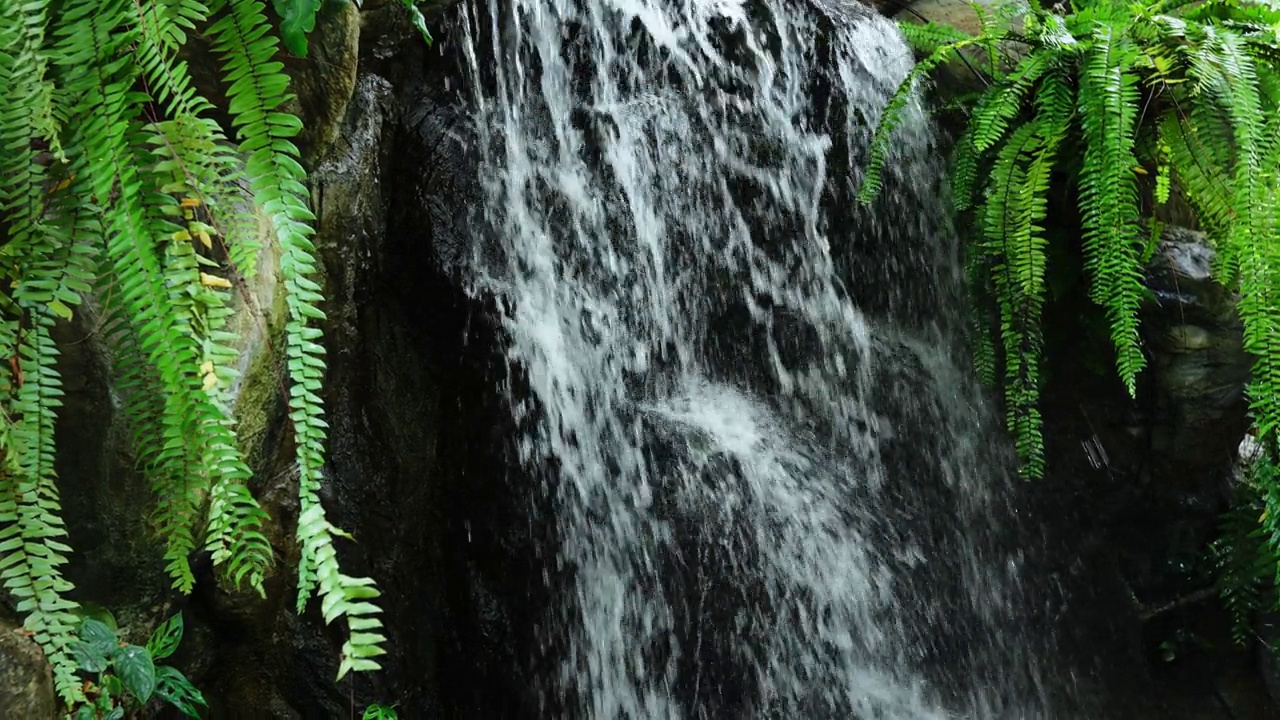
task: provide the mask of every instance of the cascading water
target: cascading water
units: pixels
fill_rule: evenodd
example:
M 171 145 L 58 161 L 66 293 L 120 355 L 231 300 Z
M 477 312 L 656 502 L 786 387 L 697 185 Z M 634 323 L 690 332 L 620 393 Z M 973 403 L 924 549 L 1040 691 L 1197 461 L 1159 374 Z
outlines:
M 478 242 L 472 269 L 476 291 L 500 299 L 513 374 L 512 405 L 529 431 L 519 444 L 523 462 L 541 471 L 561 540 L 556 563 L 569 588 L 544 632 L 564 636 L 555 677 L 544 678 L 542 715 L 600 718 L 851 718 L 1038 717 L 1046 715 L 1034 652 L 1020 631 L 1016 554 L 1001 549 L 1003 458 L 986 438 L 978 394 L 952 355 L 958 281 L 955 249 L 935 188 L 940 177 L 930 128 L 919 108 L 898 138 L 890 200 L 869 212 L 855 210 L 851 187 L 875 118 L 911 64 L 910 53 L 890 23 L 860 6 L 757 0 L 477 0 L 466 23 L 490 239 Z

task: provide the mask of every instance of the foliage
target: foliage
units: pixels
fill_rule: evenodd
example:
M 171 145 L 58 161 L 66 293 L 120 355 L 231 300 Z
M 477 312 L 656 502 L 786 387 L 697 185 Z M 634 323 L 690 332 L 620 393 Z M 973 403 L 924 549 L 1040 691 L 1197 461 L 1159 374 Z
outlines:
M 362 720 L 398 720 L 398 714 L 393 706 L 386 706 L 375 703 L 369 705 L 362 714 Z
M 339 4 L 343 0 L 273 0 L 274 8 L 281 19 L 280 26 L 281 38 L 286 48 L 299 57 L 305 57 L 308 52 L 308 36 L 315 27 L 316 18 L 326 4 Z M 426 26 L 425 18 L 418 6 L 417 0 L 399 0 L 410 16 L 410 20 L 429 46 L 433 40 Z M 363 0 L 349 0 L 359 7 Z
M 233 407 L 239 357 L 227 327 L 234 294 L 257 272 L 259 210 L 271 222 L 286 299 L 285 357 L 299 480 L 299 611 L 318 588 L 326 623 L 345 615 L 349 631 L 339 672 L 375 669 L 384 644 L 372 580 L 341 574 L 332 540 L 343 533 L 328 522 L 318 497 L 327 436 L 320 390 L 325 367 L 319 322 L 323 319 L 305 177 L 293 140 L 301 121 L 281 109 L 290 95 L 262 0 L 27 0 L 0 4 L 0 159 L 0 357 L 6 360 L 0 381 L 0 576 L 30 632 L 51 660 L 57 691 L 68 705 L 85 699 L 73 650 L 78 624 L 62 569 L 69 555 L 54 466 L 55 422 L 63 394 L 53 331 L 77 313 L 101 322 L 95 332 L 110 345 L 138 464 L 157 494 L 154 524 L 166 544 L 167 569 L 177 590 L 189 594 L 195 582 L 188 557 L 204 549 L 230 583 L 262 592 L 273 554 L 263 529 L 268 518 L 248 489 L 251 473 L 238 449 Z M 212 117 L 213 105 L 196 90 L 180 51 L 195 28 L 209 37 L 220 64 L 236 145 Z M 111 655 L 116 668 L 131 657 Z
M 125 717 L 126 708 L 143 706 L 153 697 L 169 703 L 188 717 L 199 718 L 199 707 L 208 706 L 202 695 L 178 669 L 165 665 L 157 665 L 156 661 L 168 658 L 176 651 L 183 634 L 182 615 L 178 614 L 161 624 L 154 632 L 145 647 L 120 642 L 114 629 L 97 619 L 85 618 L 80 627 L 78 640 L 73 643 L 72 650 L 80 670 L 97 678 L 85 684 L 86 699 L 69 713 L 73 720 L 113 719 Z
M 1045 225 L 1051 183 L 1060 178 L 1076 190 L 1082 222 L 1084 266 L 1091 299 L 1106 311 L 1118 375 L 1132 396 L 1146 362 L 1138 332 L 1138 310 L 1143 298 L 1142 271 L 1162 228 L 1142 217 L 1179 196 L 1190 202 L 1217 249 L 1216 277 L 1240 290 L 1246 349 L 1256 358 L 1249 394 L 1255 429 L 1264 442 L 1272 442 L 1280 417 L 1280 245 L 1276 244 L 1280 119 L 1276 106 L 1280 91 L 1280 6 L 1272 2 L 1221 2 L 1077 0 L 1063 14 L 1014 0 L 1001 0 L 990 13 L 978 6 L 982 31 L 973 37 L 942 25 L 902 25 L 907 36 L 927 53 L 893 97 L 874 135 L 868 176 L 860 192 L 864 201 L 876 195 L 893 136 L 919 81 L 946 63 L 977 52 L 989 57 L 990 84 L 974 103 L 953 163 L 953 202 L 973 223 L 968 252 L 972 290 L 999 307 L 999 328 L 982 327 L 977 340 L 977 367 L 991 380 L 1003 366 L 1006 422 L 1017 443 L 1023 476 L 1036 477 L 1044 471 L 1039 400 L 1042 354 L 1041 318 L 1051 251 Z
M 1237 497 L 1231 509 L 1223 516 L 1221 537 L 1210 547 L 1218 578 L 1217 585 L 1224 606 L 1230 615 L 1233 641 L 1243 645 L 1253 634 L 1254 613 L 1264 608 L 1275 606 L 1277 599 L 1276 590 L 1280 585 L 1280 467 L 1269 454 L 1260 452 L 1256 457 L 1250 458 L 1236 490 Z

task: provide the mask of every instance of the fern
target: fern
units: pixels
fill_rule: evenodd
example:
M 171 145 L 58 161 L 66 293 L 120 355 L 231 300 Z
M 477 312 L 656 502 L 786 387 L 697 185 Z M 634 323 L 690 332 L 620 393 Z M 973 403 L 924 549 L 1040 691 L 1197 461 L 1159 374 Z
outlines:
M 1146 362 L 1138 332 L 1143 272 L 1162 225 L 1141 220 L 1141 207 L 1166 204 L 1175 193 L 1190 202 L 1217 249 L 1214 271 L 1221 283 L 1240 289 L 1246 348 L 1257 358 L 1249 393 L 1255 429 L 1263 438 L 1273 435 L 1280 422 L 1280 251 L 1273 239 L 1278 229 L 1280 116 L 1280 9 L 1264 4 L 1162 2 L 1148 6 L 1096 0 L 1077 4 L 1064 16 L 1011 0 L 980 13 L 981 31 L 964 40 L 944 27 L 904 25 L 904 34 L 934 48 L 897 89 L 877 127 L 860 198 L 865 201 L 876 195 L 891 136 L 916 85 L 964 47 L 980 47 L 988 53 L 989 88 L 975 101 L 956 148 L 952 173 L 954 205 L 974 222 L 968 252 L 973 295 L 991 300 L 999 311 L 997 343 L 983 324 L 975 332 L 975 365 L 985 378 L 1003 366 L 1005 415 L 1028 478 L 1044 471 L 1039 420 L 1040 313 L 1043 305 L 1047 242 L 1042 223 L 1054 173 L 1073 182 L 1081 212 L 1084 262 L 1090 298 L 1106 312 L 1117 374 L 1132 397 Z M 997 51 L 1012 39 L 1027 47 L 1027 53 L 1008 71 Z M 1155 173 L 1149 199 L 1141 196 L 1137 175 Z M 1020 19 L 1024 30 L 1015 36 L 1004 29 Z M 1082 153 L 1061 154 L 1064 143 L 1080 146 Z
M 1254 617 L 1257 612 L 1276 603 L 1276 588 L 1280 586 L 1280 522 L 1277 515 L 1280 511 L 1280 477 L 1271 453 L 1263 452 L 1254 458 L 1247 458 L 1242 476 L 1236 486 L 1233 504 L 1223 515 L 1220 536 L 1209 547 L 1217 578 L 1216 582 L 1222 602 L 1231 619 L 1231 634 L 1235 643 L 1245 645 L 1253 634 Z
M 316 305 L 323 300 L 315 276 L 315 251 L 308 222 L 314 218 L 306 205 L 305 172 L 297 160 L 298 151 L 290 139 L 301 129 L 298 120 L 278 109 L 286 100 L 287 79 L 281 63 L 272 60 L 278 46 L 266 23 L 261 1 L 243 0 L 231 3 L 226 14 L 210 28 L 215 50 L 223 56 L 225 78 L 230 81 L 229 104 L 241 141 L 241 151 L 248 155 L 246 170 L 256 200 L 271 219 L 281 251 L 281 268 L 285 281 L 288 318 L 286 324 L 287 367 L 291 381 L 288 406 L 295 433 L 300 503 L 298 538 L 302 551 L 298 566 L 298 612 L 318 587 L 326 623 L 345 615 L 349 631 L 338 675 L 339 679 L 351 670 L 371 670 L 380 667 L 373 658 L 385 652 L 378 607 L 369 601 L 379 595 L 371 580 L 341 574 L 333 545 L 333 536 L 346 534 L 328 522 L 319 499 L 327 426 L 323 419 L 323 401 L 318 394 L 325 369 L 319 329 L 312 324 L 324 317 Z
M 1168 0 L 1147 5 L 1085 0 L 1063 16 L 1016 2 L 1002 2 L 981 15 L 981 33 L 961 41 L 945 27 L 903 26 L 915 45 L 935 48 L 899 88 L 878 126 L 861 198 L 866 201 L 877 192 L 888 141 L 910 92 L 963 42 L 988 51 L 989 87 L 975 102 L 956 149 L 952 174 L 956 207 L 974 222 L 967 249 L 971 290 L 981 309 L 992 304 L 998 311 L 998 343 L 981 311 L 975 317 L 975 367 L 990 382 L 1003 366 L 1005 419 L 1016 443 L 1023 476 L 1036 478 L 1044 469 L 1037 387 L 1048 240 L 1042 227 L 1053 172 L 1071 181 L 1081 209 L 1084 263 L 1090 298 L 1106 312 L 1118 375 L 1132 397 L 1145 362 L 1138 333 L 1143 272 L 1164 227 L 1155 217 L 1143 224 L 1140 207 L 1160 208 L 1176 195 L 1188 201 L 1215 248 L 1215 279 L 1238 293 L 1245 348 L 1255 359 L 1248 393 L 1254 433 L 1265 452 L 1247 470 L 1231 510 L 1224 515 L 1222 536 L 1210 546 L 1220 592 L 1237 643 L 1247 642 L 1256 610 L 1277 604 L 1280 573 L 1280 329 L 1280 124 L 1280 7 L 1275 4 Z M 995 52 L 1009 35 L 999 29 L 1009 17 L 1022 18 L 1027 55 L 1005 73 Z M 1146 198 L 1139 191 L 1137 174 L 1155 174 Z M 1059 149 L 1069 142 L 1083 148 L 1079 160 Z
M 932 54 L 944 46 L 968 39 L 972 35 L 942 23 L 930 22 L 912 23 L 902 23 L 899 27 L 903 36 L 915 51 Z
M 54 414 L 62 401 L 61 379 L 53 366 L 58 352 L 48 332 L 54 321 L 50 312 L 40 309 L 30 314 L 31 327 L 20 327 L 16 341 L 22 380 L 18 383 L 8 380 L 0 383 L 14 418 L 6 433 L 5 451 L 13 458 L 7 471 L 5 500 L 0 502 L 0 548 L 6 555 L 0 566 L 5 587 L 17 602 L 17 611 L 26 617 L 24 624 L 46 651 L 53 669 L 55 687 L 68 704 L 82 697 L 69 649 L 78 623 L 72 611 L 77 606 L 63 596 L 73 588 L 60 574 L 70 549 L 64 542 L 67 532 L 57 512 L 59 500 L 54 469 Z
M 982 37 L 970 37 L 944 45 L 922 60 L 912 69 L 891 97 L 882 114 L 870 142 L 868 163 L 858 198 L 867 203 L 878 194 L 882 186 L 881 179 L 884 165 L 888 158 L 890 146 L 896 132 L 904 118 L 904 113 L 914 100 L 918 82 L 930 72 L 948 61 L 959 57 L 958 52 L 981 41 Z
M 47 274 L 60 244 L 44 223 L 44 166 L 38 162 L 31 140 L 56 134 L 51 92 L 45 76 L 49 69 L 45 32 L 48 3 L 36 2 L 0 9 L 0 80 L 9 92 L 0 109 L 0 206 L 7 236 L 0 252 L 0 270 L 12 291 L 0 305 L 0 353 L 11 360 L 11 373 L 0 373 L 0 401 L 5 405 L 0 447 L 6 461 L 0 469 L 0 579 L 24 618 L 24 624 L 44 649 L 51 663 L 57 692 L 68 704 L 82 698 L 69 650 L 74 635 L 73 603 L 64 597 L 73 588 L 60 572 L 70 548 L 63 542 L 67 532 L 57 512 L 58 498 L 54 466 L 54 419 L 63 392 L 54 364 L 57 352 L 49 335 L 53 309 L 69 311 L 55 293 L 59 285 Z
M 211 227 L 195 219 L 195 209 L 202 206 L 194 188 L 188 185 L 186 168 L 201 162 L 199 154 L 184 163 L 181 150 L 169 138 L 182 136 L 181 130 L 166 133 L 175 123 L 167 122 L 150 126 L 149 168 L 157 175 L 155 185 L 162 190 L 153 197 L 160 206 L 153 232 L 169 239 L 164 252 L 170 308 L 184 324 L 183 333 L 199 341 L 196 352 L 185 360 L 197 369 L 190 374 L 200 380 L 200 391 L 192 391 L 191 411 L 199 439 L 196 476 L 206 475 L 199 487 L 210 492 L 209 525 L 205 545 L 212 553 L 215 564 L 232 563 L 228 573 L 238 586 L 244 579 L 261 594 L 263 577 L 272 555 L 262 529 L 266 516 L 246 491 L 240 490 L 252 475 L 238 451 L 231 418 L 231 400 L 224 395 L 235 378 L 237 352 L 225 343 L 233 338 L 224 329 L 231 310 L 225 297 L 231 284 L 213 273 L 217 264 L 197 254 L 197 245 L 212 249 Z
M 1142 294 L 1142 269 L 1137 260 L 1142 234 L 1139 228 L 1139 211 L 1134 168 L 1139 164 L 1133 152 L 1138 111 L 1138 78 L 1133 68 L 1138 55 L 1136 47 L 1113 27 L 1103 27 L 1095 31 L 1093 51 L 1081 67 L 1080 110 L 1085 150 L 1079 185 L 1086 267 L 1091 279 L 1091 297 L 1106 308 L 1116 355 L 1116 368 L 1131 396 L 1136 394 L 1136 377 L 1146 363 L 1140 347 L 1137 316 Z
M 1258 521 L 1261 509 L 1256 498 L 1243 498 L 1223 516 L 1221 536 L 1209 547 L 1217 576 L 1218 592 L 1231 621 L 1231 637 L 1236 644 L 1244 645 L 1253 632 L 1254 614 L 1266 604 L 1264 598 L 1276 567 L 1276 557 L 1269 551 L 1264 532 Z
M 205 550 L 230 582 L 262 592 L 273 553 L 264 531 L 268 518 L 248 488 L 252 475 L 238 448 L 231 390 L 237 381 L 238 351 L 228 326 L 237 284 L 256 273 L 260 206 L 275 228 L 288 307 L 285 342 L 299 471 L 300 522 L 299 608 L 317 588 L 326 622 L 345 616 L 349 629 L 339 673 L 375 669 L 384 644 L 372 580 L 342 575 L 332 540 L 343 533 L 328 523 L 318 499 L 326 436 L 319 390 L 325 364 L 316 321 L 322 319 L 304 176 L 292 138 L 301 124 L 281 109 L 288 87 L 262 1 L 255 0 L 76 0 L 0 3 L 0 80 L 8 91 L 0 100 L 0 353 L 9 367 L 0 376 L 0 581 L 52 663 L 57 691 L 69 706 L 84 698 L 69 652 L 75 632 L 71 586 L 61 575 L 69 554 L 53 462 L 56 450 L 55 421 L 62 394 L 52 327 L 79 312 L 96 313 L 116 366 L 116 380 L 139 467 L 156 493 L 155 528 L 165 544 L 166 568 L 177 591 L 190 592 L 196 582 L 189 557 Z M 222 57 L 239 147 L 234 147 L 211 116 L 213 105 L 196 91 L 181 53 L 189 32 L 213 19 L 209 30 Z

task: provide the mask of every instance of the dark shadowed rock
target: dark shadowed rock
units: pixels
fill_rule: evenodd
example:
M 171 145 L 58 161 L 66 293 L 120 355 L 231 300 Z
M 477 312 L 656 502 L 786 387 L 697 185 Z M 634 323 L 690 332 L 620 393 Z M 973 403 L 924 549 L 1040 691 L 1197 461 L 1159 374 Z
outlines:
M 1060 617 L 1065 651 L 1080 659 L 1082 692 L 1100 693 L 1120 717 L 1181 718 L 1269 717 L 1272 711 L 1250 652 L 1232 646 L 1203 551 L 1218 535 L 1219 515 L 1226 507 L 1224 488 L 1232 475 L 1237 447 L 1248 426 L 1244 389 L 1252 363 L 1241 347 L 1241 327 L 1232 293 L 1213 281 L 1209 271 L 1213 253 L 1202 234 L 1175 228 L 1165 233 L 1146 274 L 1151 297 L 1142 309 L 1142 339 L 1150 362 L 1132 401 L 1116 378 L 1102 314 L 1078 285 L 1046 309 L 1048 376 L 1041 395 L 1048 471 L 1045 478 L 1024 488 L 1026 503 L 1045 534 L 1044 564 L 1027 582 L 1044 586 Z
M 1147 281 L 1155 297 L 1144 313 L 1145 337 L 1151 359 L 1153 403 L 1151 418 L 1152 472 L 1168 487 L 1208 493 L 1220 486 L 1214 479 L 1234 462 L 1238 445 L 1249 425 L 1243 389 L 1250 378 L 1252 359 L 1243 349 L 1243 327 L 1235 307 L 1239 299 L 1212 279 L 1213 250 L 1204 234 L 1176 228 L 1167 230 L 1151 263 Z

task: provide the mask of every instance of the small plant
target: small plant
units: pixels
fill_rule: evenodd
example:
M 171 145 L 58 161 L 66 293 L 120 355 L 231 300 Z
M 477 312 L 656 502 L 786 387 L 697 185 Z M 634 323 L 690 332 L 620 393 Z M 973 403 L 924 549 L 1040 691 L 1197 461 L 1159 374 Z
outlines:
M 157 665 L 156 661 L 170 657 L 180 644 L 184 630 L 182 615 L 178 613 L 160 625 L 153 633 L 144 647 L 120 642 L 115 630 L 103 620 L 87 617 L 80 625 L 79 638 L 72 646 L 72 653 L 81 672 L 95 677 L 84 684 L 85 701 L 72 708 L 70 720 L 117 720 L 125 717 L 127 711 L 141 709 L 153 697 L 169 703 L 189 717 L 199 718 L 199 708 L 208 705 L 201 694 L 179 670 L 169 665 Z
M 386 706 L 376 703 L 368 705 L 362 716 L 362 720 L 398 720 L 398 714 L 393 706 Z

